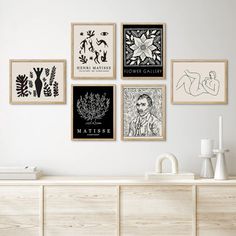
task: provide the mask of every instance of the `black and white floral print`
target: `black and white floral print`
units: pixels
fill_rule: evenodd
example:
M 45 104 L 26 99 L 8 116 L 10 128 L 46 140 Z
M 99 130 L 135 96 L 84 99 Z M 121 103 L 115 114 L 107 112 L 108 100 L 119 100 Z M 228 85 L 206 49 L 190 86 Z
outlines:
M 124 51 L 125 66 L 151 66 L 162 65 L 162 29 L 156 28 L 149 29 L 149 28 L 133 28 L 128 29 L 125 29 L 124 39 L 125 47 L 124 46 L 125 53 Z

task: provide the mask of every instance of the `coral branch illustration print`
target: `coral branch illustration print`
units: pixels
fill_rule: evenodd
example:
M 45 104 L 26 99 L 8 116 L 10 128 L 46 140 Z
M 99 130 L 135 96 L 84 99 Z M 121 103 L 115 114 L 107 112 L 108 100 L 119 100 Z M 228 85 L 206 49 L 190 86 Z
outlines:
M 164 54 L 165 56 L 164 47 L 164 25 L 143 25 L 138 25 L 132 24 L 128 25 L 124 24 L 123 27 L 123 77 L 163 77 Z
M 73 61 L 72 70 L 74 78 L 91 78 L 95 77 L 104 78 L 114 78 L 114 43 L 115 39 L 114 30 L 114 24 L 73 24 L 72 29 L 73 34 L 72 43 L 73 48 L 72 55 Z
M 16 103 L 26 103 L 30 102 L 41 103 L 45 102 L 49 103 L 54 101 L 59 102 L 64 102 L 64 85 L 65 75 L 62 73 L 64 68 L 64 61 L 48 61 L 44 62 L 40 60 L 33 60 L 29 61 L 25 60 L 13 60 L 11 63 L 11 82 L 12 86 L 11 95 L 11 100 Z
M 106 139 L 110 140 L 114 140 L 114 131 L 115 127 L 114 122 L 114 110 L 115 112 L 114 104 L 115 106 L 114 99 L 114 85 L 73 85 L 72 88 L 72 128 L 72 135 L 73 139 L 80 140 Z
M 95 124 L 93 125 L 99 124 L 101 124 L 96 121 L 102 119 L 105 115 L 109 108 L 110 103 L 110 99 L 106 98 L 106 94 L 105 93 L 102 95 L 91 93 L 90 94 L 86 93 L 86 94 L 83 98 L 81 95 L 79 100 L 78 98 L 77 105 L 77 110 L 79 115 L 89 123 L 86 124 Z

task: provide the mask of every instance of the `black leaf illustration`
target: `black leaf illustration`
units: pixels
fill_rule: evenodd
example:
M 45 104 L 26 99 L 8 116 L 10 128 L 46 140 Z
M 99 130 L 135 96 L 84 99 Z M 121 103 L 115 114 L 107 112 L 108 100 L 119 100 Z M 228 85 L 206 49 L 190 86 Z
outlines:
M 44 88 L 43 89 L 45 97 L 49 97 L 52 96 L 52 92 L 50 87 L 47 83 L 46 81 L 44 84 Z
M 30 77 L 32 80 L 33 76 L 33 72 L 30 72 Z
M 28 78 L 25 74 L 23 75 L 18 75 L 16 81 L 16 86 L 17 96 L 20 97 L 28 97 L 29 93 L 27 83 L 28 85 Z
M 55 78 L 56 72 L 56 66 L 53 66 L 51 72 L 49 83 L 50 87 L 52 85 Z
M 54 97 L 59 96 L 59 93 L 58 82 L 55 81 L 53 85 L 53 93 Z
M 86 64 L 88 60 L 86 57 L 87 56 L 82 55 L 78 58 L 81 60 L 79 61 L 83 63 L 81 64 Z
M 45 75 L 48 76 L 49 76 L 50 72 L 50 69 L 49 68 L 45 68 Z
M 30 79 L 28 82 L 29 83 L 29 87 L 32 88 L 33 87 L 33 83 Z
M 43 78 L 43 81 L 46 82 L 46 78 Z

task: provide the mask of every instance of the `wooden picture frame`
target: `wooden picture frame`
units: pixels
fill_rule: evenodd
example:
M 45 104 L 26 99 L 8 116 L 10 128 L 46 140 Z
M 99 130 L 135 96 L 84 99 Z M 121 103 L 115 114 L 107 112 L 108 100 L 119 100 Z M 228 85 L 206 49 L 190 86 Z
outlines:
M 121 87 L 121 139 L 125 141 L 166 141 L 166 86 L 164 85 L 150 84 L 146 85 L 134 84 L 133 85 L 129 84 L 123 85 Z
M 85 80 L 96 79 L 101 79 L 112 80 L 116 79 L 116 23 L 72 23 L 71 26 L 71 79 L 81 79 Z
M 9 99 L 11 104 L 66 104 L 66 60 L 58 59 L 11 59 L 9 62 L 9 66 L 10 84 L 9 82 L 10 95 Z
M 121 78 L 127 80 L 164 80 L 166 76 L 166 23 L 122 23 L 121 26 Z M 146 48 L 142 50 L 142 46 Z M 130 50 L 125 50 L 128 48 Z
M 116 141 L 116 85 L 108 84 L 84 84 L 82 85 L 71 85 L 72 92 L 71 113 L 72 122 L 71 120 L 71 139 L 81 141 L 85 140 L 90 141 L 94 140 L 97 141 Z M 100 110 L 96 111 L 91 112 L 92 109 L 96 109 L 96 107 Z
M 220 60 L 210 59 L 206 60 L 198 59 L 190 60 L 192 59 L 182 60 L 173 59 L 171 62 L 171 103 L 174 104 L 228 104 L 228 60 Z

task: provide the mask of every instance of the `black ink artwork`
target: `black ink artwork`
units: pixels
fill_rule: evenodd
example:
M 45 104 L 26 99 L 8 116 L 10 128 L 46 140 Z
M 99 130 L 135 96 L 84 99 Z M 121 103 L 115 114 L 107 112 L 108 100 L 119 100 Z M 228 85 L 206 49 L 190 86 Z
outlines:
M 73 139 L 85 139 L 89 140 L 98 139 L 114 139 L 114 109 L 113 105 L 114 99 L 114 86 L 92 86 L 73 86 L 73 121 Z
M 28 77 L 25 75 L 18 75 L 16 79 L 16 88 L 17 96 L 20 97 L 28 97 L 29 93 L 27 83 L 28 85 Z
M 187 70 L 185 70 L 184 73 L 178 81 L 176 86 L 176 90 L 182 89 L 186 92 L 185 93 L 190 95 L 194 97 L 200 96 L 204 94 L 207 94 L 213 96 L 217 96 L 219 92 L 220 87 L 220 83 L 218 79 L 217 80 L 217 75 L 215 71 L 210 71 L 208 77 L 202 78 L 203 77 L 200 73 Z
M 80 35 L 85 37 L 80 43 L 79 57 L 79 61 L 84 65 L 87 65 L 89 61 L 88 58 L 91 60 L 92 57 L 93 59 L 93 61 L 97 64 L 107 62 L 106 58 L 108 52 L 103 50 L 108 47 L 108 44 L 105 38 L 108 34 L 107 32 L 101 32 L 100 35 L 104 37 L 100 39 L 99 40 L 96 36 L 95 38 L 95 30 L 89 30 L 86 32 L 81 32 Z M 102 54 L 99 52 L 103 51 L 103 53 Z
M 37 96 L 40 97 L 43 84 L 41 78 L 40 78 L 43 71 L 43 68 L 33 68 L 34 71 L 36 75 L 35 85 Z
M 50 87 L 49 84 L 48 85 L 46 81 L 44 84 L 44 93 L 45 97 L 51 97 L 52 96 L 52 92 Z
M 51 87 L 55 78 L 56 72 L 56 68 L 57 67 L 53 66 L 51 72 L 49 83 Z
M 163 139 L 164 134 L 164 130 L 163 126 L 164 122 L 164 115 L 163 111 L 164 101 L 164 94 L 163 87 L 125 87 L 123 90 L 123 125 L 123 135 L 124 139 L 138 139 L 147 140 L 148 138 L 160 140 Z
M 59 91 L 58 82 L 55 81 L 53 85 L 53 96 L 55 97 L 59 96 Z
M 115 79 L 115 71 L 116 62 L 115 51 L 116 37 L 115 24 L 111 23 L 104 24 L 98 23 L 72 23 L 72 43 L 71 41 L 72 48 L 72 78 L 79 79 Z
M 164 26 L 161 24 L 157 25 L 123 25 L 123 77 L 163 77 L 164 75 Z
M 96 37 L 96 41 L 97 45 L 100 45 L 98 46 L 103 45 L 104 47 L 108 47 L 108 46 L 105 40 L 102 40 L 104 39 L 98 40 Z
M 40 98 L 45 97 L 58 97 L 60 94 L 59 87 L 59 83 L 56 79 L 56 73 L 57 69 L 55 65 L 50 68 L 46 67 L 47 68 L 41 67 L 34 67 L 31 69 L 33 70 L 28 72 L 28 77 L 26 74 L 22 75 L 20 74 L 16 77 L 15 82 L 16 86 L 15 88 L 17 96 L 18 97 L 35 97 Z

